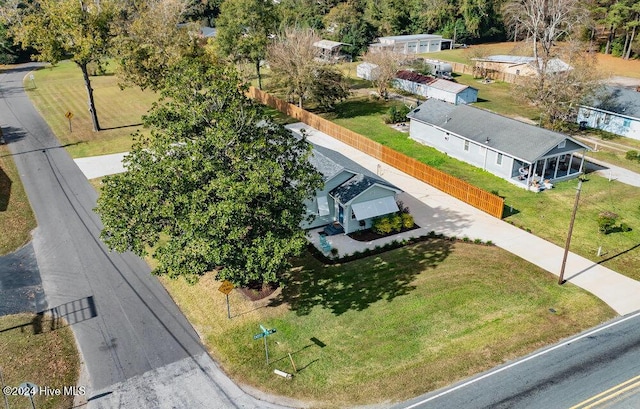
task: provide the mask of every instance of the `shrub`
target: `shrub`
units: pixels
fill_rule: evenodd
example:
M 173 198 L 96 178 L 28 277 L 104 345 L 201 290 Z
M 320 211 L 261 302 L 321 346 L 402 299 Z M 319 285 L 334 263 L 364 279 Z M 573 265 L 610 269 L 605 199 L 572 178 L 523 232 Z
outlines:
M 630 150 L 626 152 L 625 157 L 628 160 L 632 160 L 640 161 L 640 154 L 638 151 L 634 150 Z
M 482 244 L 482 240 L 478 238 L 474 239 L 474 244 Z
M 600 213 L 598 219 L 598 227 L 600 232 L 606 234 L 612 232 L 615 226 L 616 221 L 619 216 L 615 213 L 609 211 L 605 211 Z
M 402 213 L 401 216 L 402 222 L 402 226 L 407 229 L 415 227 L 414 226 L 414 219 L 412 215 L 408 213 Z
M 398 214 L 392 214 L 394 215 L 387 216 L 390 222 L 391 227 L 392 231 L 397 232 L 401 231 L 403 225 L 403 221 L 402 217 Z
M 384 235 L 385 234 L 389 234 L 392 230 L 392 226 L 388 217 L 378 217 L 380 218 L 375 218 L 372 223 L 372 230 L 376 233 Z
M 485 245 L 490 246 L 494 245 L 492 244 L 494 243 L 490 240 L 489 240 L 485 242 Z
M 407 121 L 406 115 L 410 112 L 410 108 L 404 105 L 399 106 L 393 105 L 388 109 L 387 114 L 384 118 L 384 122 L 388 124 L 393 124 Z
M 465 238 L 464 236 L 463 239 L 462 238 L 463 242 L 469 242 L 470 240 L 469 238 L 465 236 Z
M 330 252 L 333 257 L 337 257 L 339 252 L 338 253 L 338 249 L 334 247 L 335 248 L 331 248 Z

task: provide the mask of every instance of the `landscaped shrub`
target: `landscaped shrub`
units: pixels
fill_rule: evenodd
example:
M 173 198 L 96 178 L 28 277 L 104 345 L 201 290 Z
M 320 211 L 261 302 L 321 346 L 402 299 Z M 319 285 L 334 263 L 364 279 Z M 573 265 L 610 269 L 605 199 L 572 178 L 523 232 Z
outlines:
M 616 221 L 619 216 L 615 213 L 609 211 L 605 211 L 600 213 L 598 219 L 598 226 L 601 233 L 607 234 L 613 231 L 615 226 Z
M 627 160 L 631 160 L 640 161 L 640 154 L 638 151 L 634 150 L 630 150 L 626 152 L 625 157 Z
M 388 124 L 393 124 L 407 121 L 406 115 L 410 112 L 410 108 L 405 105 L 398 106 L 392 105 L 387 112 L 387 114 L 384 118 L 384 122 Z
M 408 213 L 402 213 L 401 216 L 402 222 L 402 226 L 407 229 L 412 228 L 414 227 L 415 223 L 414 224 L 414 219 L 412 215 Z
M 376 233 L 383 235 L 388 234 L 392 231 L 392 226 L 390 221 L 388 217 L 384 216 L 384 217 L 375 218 L 372 222 L 372 230 Z
M 401 231 L 403 224 L 403 220 L 402 218 L 398 213 L 388 216 L 391 224 L 392 231 L 397 232 Z

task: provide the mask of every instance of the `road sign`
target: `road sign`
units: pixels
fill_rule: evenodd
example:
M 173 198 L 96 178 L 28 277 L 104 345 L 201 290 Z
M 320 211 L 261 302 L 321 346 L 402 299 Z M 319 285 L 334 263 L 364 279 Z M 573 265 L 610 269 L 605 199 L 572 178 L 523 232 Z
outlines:
M 68 119 L 72 119 L 73 117 L 73 113 L 71 111 L 67 111 L 65 114 L 65 117 Z
M 264 333 L 260 333 L 253 336 L 253 339 L 256 340 L 262 338 L 266 336 L 267 335 L 263 332 Z
M 228 295 L 234 288 L 234 286 L 230 281 L 226 280 L 225 280 L 218 289 L 221 292 L 226 295 Z

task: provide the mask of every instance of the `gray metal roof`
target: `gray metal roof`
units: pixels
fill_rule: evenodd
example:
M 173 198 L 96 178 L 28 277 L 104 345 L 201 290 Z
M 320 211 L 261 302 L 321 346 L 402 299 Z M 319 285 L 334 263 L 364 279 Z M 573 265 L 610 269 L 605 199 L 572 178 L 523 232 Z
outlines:
M 379 37 L 378 40 L 382 43 L 386 42 L 391 43 L 411 41 L 422 40 L 431 40 L 442 39 L 442 35 L 428 34 L 417 34 L 413 35 L 407 35 L 391 36 Z
M 603 92 L 592 101 L 584 105 L 623 115 L 640 119 L 640 93 L 633 88 L 605 86 Z
M 375 184 L 380 182 L 379 180 L 362 174 L 357 174 L 352 177 L 331 191 L 329 193 L 341 203 L 347 203 L 362 193 Z
M 474 88 L 467 85 L 462 84 L 447 80 L 443 79 L 437 79 L 429 84 L 430 87 L 444 91 L 453 93 L 457 94 L 463 91 L 468 88 Z
M 569 140 L 586 149 L 587 146 L 563 134 L 528 124 L 493 113 L 466 105 L 454 105 L 434 99 L 429 99 L 408 114 L 408 118 L 433 125 L 502 153 L 531 163 L 544 156 L 563 141 Z

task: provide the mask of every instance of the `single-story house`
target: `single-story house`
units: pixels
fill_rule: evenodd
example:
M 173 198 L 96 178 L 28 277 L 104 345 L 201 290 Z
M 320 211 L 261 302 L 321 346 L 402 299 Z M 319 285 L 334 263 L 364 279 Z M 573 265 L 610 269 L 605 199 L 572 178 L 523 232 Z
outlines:
M 344 45 L 350 45 L 345 43 L 328 40 L 324 39 L 313 43 L 313 46 L 317 48 L 319 52 L 318 58 L 323 61 L 328 62 L 337 62 L 342 60 L 351 61 L 351 57 L 348 55 L 341 52 L 341 47 Z
M 584 154 L 590 147 L 566 135 L 525 123 L 467 105 L 454 105 L 431 98 L 409 113 L 410 123 L 410 138 L 433 147 L 453 157 L 478 167 L 519 186 L 536 191 L 548 179 L 547 188 L 553 183 L 576 177 L 583 173 Z
M 494 55 L 480 58 L 474 58 L 476 71 L 495 71 L 520 76 L 533 76 L 538 74 L 538 67 L 536 67 L 536 58 L 531 57 L 508 55 Z M 546 73 L 556 73 L 568 71 L 572 69 L 570 65 L 557 58 L 553 58 L 548 61 L 546 69 Z M 542 64 L 539 58 L 537 64 Z
M 640 87 L 636 88 L 612 87 L 605 87 L 606 96 L 596 98 L 588 104 L 583 105 L 579 107 L 576 121 L 583 127 L 587 127 L 599 129 L 633 139 L 640 140 Z
M 307 214 L 313 217 L 312 221 L 303 222 L 302 227 L 306 229 L 328 226 L 336 233 L 350 233 L 371 227 L 373 218 L 400 211 L 396 201 L 396 196 L 401 190 L 380 178 L 376 175 L 340 154 L 329 149 L 316 145 L 309 160 L 323 176 L 324 187 L 316 192 L 314 197 L 306 201 Z
M 379 37 L 376 43 L 370 44 L 370 50 L 374 51 L 384 49 L 389 49 L 395 52 L 403 54 L 415 54 L 441 51 L 444 44 L 446 49 L 450 48 L 451 40 L 443 39 L 441 35 L 427 34 L 417 34 L 413 35 L 407 35 Z
M 402 70 L 397 73 L 394 82 L 394 86 L 405 91 L 428 98 L 433 98 L 456 104 L 469 104 L 477 101 L 478 90 L 475 88 L 444 79 L 437 79 L 431 76 L 423 75 L 412 71 Z

